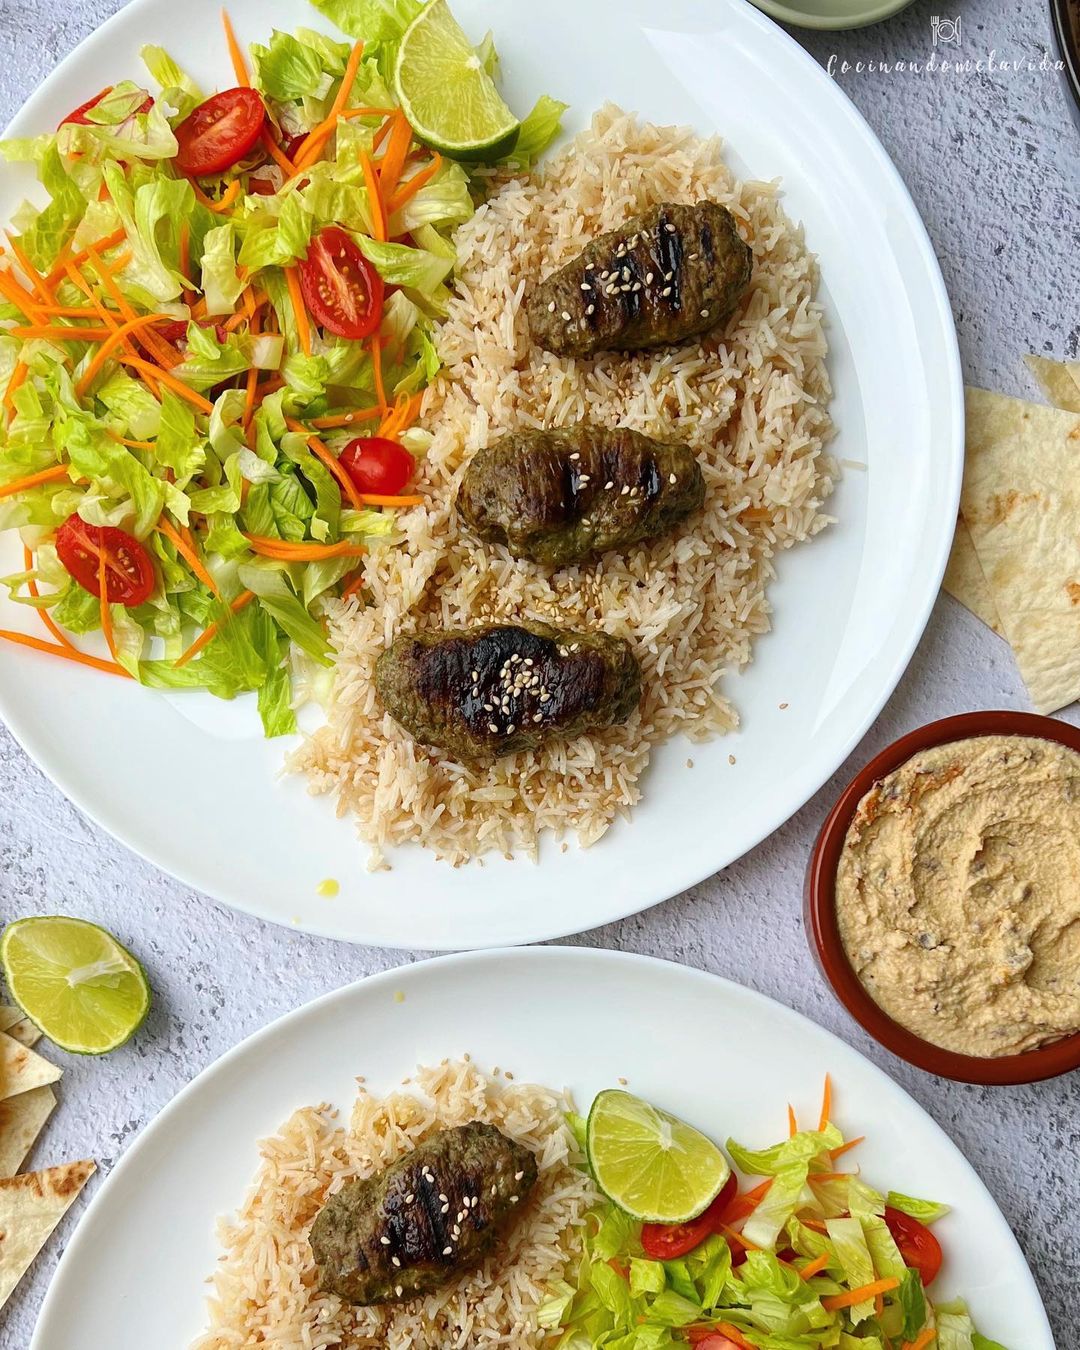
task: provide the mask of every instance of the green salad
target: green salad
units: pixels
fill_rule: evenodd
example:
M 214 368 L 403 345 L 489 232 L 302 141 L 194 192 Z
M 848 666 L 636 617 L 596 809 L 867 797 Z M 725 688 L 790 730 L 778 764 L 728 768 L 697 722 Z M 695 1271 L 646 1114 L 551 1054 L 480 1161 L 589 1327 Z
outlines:
M 4 638 L 150 686 L 205 689 L 225 699 L 254 689 L 267 736 L 294 731 L 294 680 L 331 664 L 323 612 L 326 600 L 360 591 L 362 558 L 372 545 L 394 546 L 395 512 L 423 504 L 415 485 L 429 437 L 417 424 L 422 392 L 440 370 L 433 329 L 446 312 L 455 260 L 452 232 L 476 209 L 478 161 L 528 167 L 557 134 L 564 105 L 545 97 L 519 122 L 495 89 L 497 58 L 490 36 L 474 48 L 441 0 L 314 0 L 353 42 L 308 29 L 273 33 L 245 52 L 224 18 L 235 85 L 213 93 L 203 89 L 159 46 L 142 50 L 150 86 L 129 79 L 95 92 L 48 134 L 0 143 L 7 160 L 33 163 L 50 201 L 18 210 L 0 264 L 0 527 L 21 531 L 25 566 L 3 580 L 14 600 L 39 612 L 41 634 L 1 630 Z M 99 630 L 109 655 L 82 651 L 78 638 Z
M 555 1288 L 538 1314 L 558 1350 L 652 1350 L 689 1344 L 705 1350 L 1005 1350 L 977 1330 L 962 1301 L 934 1301 L 928 1291 L 942 1267 L 943 1251 L 930 1226 L 948 1212 L 945 1206 L 869 1187 L 847 1161 L 860 1139 L 847 1140 L 831 1119 L 829 1085 L 817 1128 L 799 1130 L 792 1112 L 789 1138 L 757 1151 L 729 1139 L 725 1151 L 739 1172 L 756 1181 L 744 1184 L 733 1171 L 694 1218 L 675 1223 L 642 1222 L 626 1210 L 624 1192 L 613 1195 L 589 1217 L 583 1255 L 575 1273 Z M 597 1099 L 624 1098 L 617 1114 L 607 1106 L 603 1115 L 615 1125 L 601 1129 L 595 1104 L 588 1123 L 575 1116 L 569 1122 L 602 1189 L 612 1175 L 631 1178 L 634 1192 L 648 1191 L 647 1172 L 658 1177 L 682 1165 L 702 1176 L 704 1159 L 678 1149 L 672 1118 L 625 1093 L 609 1092 Z M 639 1124 L 650 1111 L 658 1126 L 650 1142 Z M 631 1107 L 637 1108 L 638 1129 L 626 1129 Z

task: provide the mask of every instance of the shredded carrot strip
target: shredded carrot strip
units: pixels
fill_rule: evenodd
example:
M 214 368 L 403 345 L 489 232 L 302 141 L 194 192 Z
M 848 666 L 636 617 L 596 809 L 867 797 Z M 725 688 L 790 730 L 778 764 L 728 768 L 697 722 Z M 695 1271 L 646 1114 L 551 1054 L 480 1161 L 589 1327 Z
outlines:
M 379 128 L 375 131 L 372 141 L 372 152 L 377 151 L 381 146 L 383 142 L 390 133 L 393 127 L 393 115 L 387 117 Z
M 155 322 L 166 320 L 171 316 L 159 314 L 152 314 L 135 318 L 112 330 L 107 330 L 102 338 L 102 344 L 80 377 L 76 385 L 76 395 L 81 398 L 116 348 L 124 343 L 129 334 L 149 326 Z
M 392 216 L 411 200 L 438 172 L 442 164 L 442 156 L 435 152 L 430 163 L 410 178 L 400 185 L 386 207 L 388 214 Z
M 420 495 L 393 495 L 361 493 L 360 498 L 363 504 L 372 506 L 395 507 L 409 507 L 422 504 L 424 500 Z
M 22 311 L 30 322 L 40 322 L 42 311 L 35 299 L 18 280 L 14 273 L 6 269 L 0 268 L 0 294 Z
M 223 8 L 221 12 L 221 17 L 229 53 L 233 66 L 238 85 L 245 87 L 250 87 L 250 79 L 245 60 L 227 11 Z
M 10 231 L 6 231 L 6 235 L 13 254 L 19 263 L 32 287 L 45 304 L 56 303 L 56 298 L 39 273 L 30 261 L 18 240 Z
M 154 441 L 136 440 L 125 438 L 110 429 L 106 429 L 106 434 L 110 436 L 114 441 L 127 447 L 145 450 L 153 450 L 157 448 Z
M 300 561 L 349 556 L 362 556 L 365 551 L 363 546 L 343 540 L 333 544 L 322 544 L 311 542 L 294 542 L 258 535 L 244 534 L 253 551 L 260 555 L 280 559 Z
M 875 1315 L 879 1318 L 883 1315 L 885 1307 L 884 1295 L 880 1293 L 874 1297 L 874 1303 Z
M 64 465 L 57 465 L 13 481 L 4 485 L 0 486 L 0 498 L 8 497 L 42 484 L 68 477 L 68 467 Z
M 728 1221 L 733 1224 L 749 1216 L 756 1208 L 767 1192 L 772 1183 L 770 1178 L 751 1190 L 735 1197 L 725 1214 Z
M 370 340 L 375 390 L 379 405 L 384 408 L 387 406 L 386 394 L 383 380 L 382 361 L 382 340 L 380 334 L 373 333 Z
M 800 1278 L 805 1281 L 808 1280 L 821 1271 L 829 1264 L 829 1257 L 828 1253 L 824 1253 L 819 1256 L 810 1262 L 800 1270 Z
M 380 193 L 379 184 L 374 168 L 368 155 L 361 151 L 359 156 L 369 203 L 369 209 L 372 219 L 372 235 L 376 240 L 384 242 L 388 239 L 385 209 Z
M 123 269 L 131 255 L 122 255 L 110 263 L 106 263 L 92 244 L 89 251 L 93 265 L 101 281 L 123 318 L 129 322 L 137 317 L 116 283 L 114 273 Z M 180 358 L 173 348 L 163 341 L 154 337 L 152 331 L 147 331 L 143 339 L 143 344 L 156 362 L 166 370 L 179 363 Z M 151 374 L 157 377 L 157 373 L 151 368 Z
M 52 270 L 45 279 L 47 285 L 54 287 L 64 277 L 68 263 L 78 268 L 87 262 L 91 255 L 91 250 L 87 248 L 70 258 L 66 258 L 62 252 Z M 95 242 L 94 248 L 102 253 L 118 245 L 126 240 L 126 232 L 123 227 Z
M 301 145 L 295 160 L 297 168 L 306 167 L 319 152 L 336 125 L 338 117 L 346 104 L 357 74 L 364 50 L 364 43 L 358 40 L 350 53 L 338 92 L 324 121 L 309 134 Z
M 864 1301 L 873 1299 L 876 1294 L 889 1292 L 898 1287 L 900 1282 L 897 1278 L 892 1277 L 876 1281 L 856 1289 L 840 1294 L 828 1296 L 821 1300 L 822 1305 L 828 1312 L 853 1306 Z
M 824 1083 L 821 1113 L 818 1128 L 823 1132 L 829 1123 L 832 1109 L 832 1083 L 830 1075 L 826 1074 Z
M 412 129 L 404 114 L 399 111 L 394 115 L 394 124 L 379 171 L 380 192 L 384 202 L 388 203 L 392 198 L 397 188 L 412 141 Z
M 918 1335 L 914 1341 L 905 1344 L 902 1350 L 923 1350 L 937 1339 L 937 1331 L 933 1328 L 926 1328 Z
M 757 1245 L 747 1239 L 735 1229 L 725 1223 L 719 1225 L 724 1234 L 729 1240 L 737 1243 L 746 1250 L 755 1251 L 760 1249 Z
M 788 1113 L 789 1137 L 794 1137 L 798 1132 L 798 1127 L 796 1114 L 792 1105 L 788 1104 Z
M 287 417 L 287 424 L 293 431 L 304 435 L 310 448 L 336 478 L 354 508 L 359 510 L 364 504 L 360 493 L 349 475 L 329 449 L 321 440 L 300 423 Z
M 78 341 L 91 342 L 102 341 L 112 333 L 113 329 L 91 326 L 34 324 L 14 327 L 9 330 L 13 336 L 25 339 L 42 339 L 52 341 Z
M 859 1136 L 830 1151 L 830 1156 L 834 1161 L 853 1149 L 860 1144 L 865 1141 L 865 1136 Z
M 343 600 L 349 598 L 360 590 L 362 586 L 364 578 L 363 572 L 361 570 L 343 590 L 341 596 Z
M 311 355 L 311 331 L 301 289 L 298 270 L 293 266 L 284 268 L 286 283 L 296 322 L 300 347 L 305 355 Z
M 263 398 L 285 386 L 285 380 L 281 375 L 276 375 L 271 378 L 261 383 L 258 388 L 259 397 Z
M 162 516 L 154 527 L 170 541 L 192 569 L 195 574 L 211 591 L 216 596 L 220 595 L 217 584 L 202 562 L 193 546 Z
M 268 152 L 285 174 L 286 179 L 291 178 L 296 175 L 296 166 L 293 161 L 286 156 L 276 141 L 272 133 L 268 128 L 264 127 L 261 136 L 262 143 Z
M 48 631 L 52 634 L 61 645 L 71 651 L 78 650 L 59 626 L 54 621 L 46 608 L 37 608 L 39 618 Z M 29 572 L 34 566 L 34 560 L 30 549 L 24 547 L 24 569 Z M 28 581 L 27 586 L 30 595 L 35 598 L 41 598 L 35 578 L 31 577 Z
M 382 415 L 382 409 L 376 408 L 352 410 L 346 413 L 337 414 L 311 419 L 311 425 L 320 429 L 332 429 L 350 426 L 355 422 L 379 419 Z
M 40 306 L 38 312 L 44 318 L 58 318 L 62 317 L 73 318 L 93 318 L 94 314 L 90 306 L 86 305 L 76 306 L 57 306 Z
M 213 212 L 220 213 L 228 209 L 240 194 L 240 180 L 234 179 L 228 186 L 220 199 L 216 201 L 203 191 L 193 179 L 189 179 L 197 199 L 203 205 L 207 207 Z
M 174 663 L 175 668 L 179 668 L 185 665 L 215 637 L 220 630 L 221 621 L 214 621 L 204 629 L 201 633 Z M 229 605 L 229 609 L 233 615 L 237 614 L 255 597 L 253 592 L 246 590 L 240 593 Z
M 9 420 L 15 416 L 14 396 L 25 380 L 29 372 L 27 364 L 20 360 L 14 367 L 3 398 L 3 407 Z M 0 496 L 8 495 L 12 492 L 21 490 L 20 488 L 10 486 L 0 489 Z
M 209 414 L 213 411 L 213 405 L 206 399 L 178 378 L 155 367 L 150 363 L 137 357 L 121 356 L 117 358 L 124 364 L 129 365 L 143 373 L 160 381 L 202 412 Z
M 105 323 L 113 328 L 117 327 L 115 315 L 101 303 L 91 287 L 78 270 L 73 261 L 66 265 L 69 279 L 89 300 L 92 306 Z M 160 387 L 151 375 L 145 375 L 146 382 L 156 397 L 160 397 Z M 134 346 L 129 340 L 124 343 L 133 357 L 136 353 Z M 135 318 L 133 313 L 129 312 L 128 318 Z
M 131 678 L 128 672 L 115 663 L 90 656 L 71 647 L 55 644 L 21 633 L 8 630 L 0 630 L 0 638 L 17 644 L 26 646 L 42 652 L 58 656 L 101 671 L 126 678 Z
M 101 549 L 98 554 L 97 576 L 99 588 L 99 608 L 101 628 L 113 660 L 117 660 L 111 615 L 109 606 L 107 584 L 107 571 L 105 550 Z

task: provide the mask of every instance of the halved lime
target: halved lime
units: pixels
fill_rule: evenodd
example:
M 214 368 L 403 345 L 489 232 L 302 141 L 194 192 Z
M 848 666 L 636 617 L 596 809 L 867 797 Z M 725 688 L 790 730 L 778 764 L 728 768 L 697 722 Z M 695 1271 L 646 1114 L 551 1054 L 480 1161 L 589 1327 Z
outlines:
M 478 54 L 451 13 L 446 0 L 431 0 L 404 33 L 399 47 L 394 74 L 395 89 L 402 108 L 418 139 L 454 159 L 494 161 L 514 148 L 521 124 L 503 101 Z
M 594 1099 L 587 1123 L 587 1152 L 592 1172 L 601 1190 L 624 1211 L 642 1222 L 684 1223 L 704 1212 L 729 1177 L 731 1168 L 720 1149 L 702 1133 L 677 1118 L 622 1090 L 605 1090 Z
M 141 964 L 107 931 L 87 921 L 62 916 L 30 917 L 9 923 L 0 939 L 0 961 L 10 995 L 29 1017 L 58 1047 L 77 1054 L 102 1054 L 125 1043 L 144 1021 L 151 1003 L 150 988 Z

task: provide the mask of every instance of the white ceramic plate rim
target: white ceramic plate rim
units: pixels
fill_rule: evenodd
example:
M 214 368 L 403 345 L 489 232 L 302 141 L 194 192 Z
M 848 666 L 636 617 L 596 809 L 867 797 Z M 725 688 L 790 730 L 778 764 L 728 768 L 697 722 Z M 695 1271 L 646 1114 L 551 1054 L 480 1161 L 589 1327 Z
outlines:
M 449 972 L 463 989 L 493 967 L 508 972 L 523 1007 L 529 1007 L 538 1043 L 553 1036 L 543 1021 L 544 991 L 551 977 L 562 972 L 584 990 L 610 973 L 647 1009 L 651 986 L 662 986 L 665 996 L 673 995 L 672 987 L 715 992 L 719 1013 L 745 1010 L 757 1029 L 767 1022 L 773 1035 L 809 1036 L 842 1091 L 846 1073 L 865 1075 L 874 1097 L 850 1105 L 872 1136 L 874 1115 L 907 1118 L 904 1131 L 922 1131 L 921 1155 L 931 1149 L 970 1189 L 970 1197 L 985 1202 L 987 1224 L 993 1216 L 996 1238 L 1015 1260 L 1006 1275 L 1029 1293 L 1031 1310 L 1041 1313 L 1041 1326 L 1025 1323 L 1031 1332 L 1042 1331 L 1046 1340 L 1026 1342 L 1022 1350 L 1054 1350 L 1053 1337 L 1033 1278 L 1017 1241 L 985 1185 L 950 1138 L 900 1086 L 850 1046 L 809 1019 L 758 992 L 696 968 L 637 954 L 581 947 L 544 947 L 481 951 L 435 958 L 372 976 L 321 997 L 285 1015 L 241 1042 L 202 1072 L 165 1107 L 124 1154 L 89 1205 L 65 1251 L 44 1299 L 30 1350 L 69 1350 L 50 1334 L 50 1322 L 61 1317 L 65 1299 L 79 1304 L 80 1281 L 95 1279 L 95 1231 L 124 1221 L 123 1214 L 110 1214 L 124 1176 L 146 1156 L 167 1167 L 169 1132 L 194 1132 L 214 1148 L 214 1099 L 227 1094 L 230 1077 L 239 1064 L 270 1055 L 282 1044 L 318 1034 L 320 1014 L 333 1008 L 339 1015 L 352 1004 L 377 1017 L 378 999 L 389 994 L 416 997 L 427 983 Z M 648 1036 L 631 1037 L 617 1070 L 610 1066 L 595 1074 L 587 1051 L 573 1047 L 564 1054 L 570 1070 L 556 1088 L 584 1073 L 601 1085 L 615 1072 L 629 1075 L 633 1087 L 635 1060 L 648 1062 L 652 1049 Z M 350 1043 L 335 1050 L 350 1077 L 363 1061 L 363 1049 Z M 238 1175 L 233 1193 L 220 1197 L 222 1210 L 239 1203 L 250 1178 Z M 517 1079 L 530 1082 L 529 1042 L 514 1059 Z M 469 1043 L 479 1063 L 484 1063 L 484 1028 L 477 1024 Z M 417 1053 L 412 1043 L 400 1046 L 401 1073 L 411 1072 Z M 705 1051 L 716 1044 L 713 1035 L 703 1027 L 686 1033 Z M 284 1083 L 280 1119 L 299 1104 Z M 762 1108 L 769 1121 L 783 1103 L 769 1101 Z M 382 1035 L 393 1044 L 395 1032 L 387 1029 L 384 1015 Z M 253 1174 L 256 1160 L 255 1138 L 249 1144 Z M 207 1214 L 204 1220 L 209 1231 L 217 1214 Z M 442 1053 L 459 1055 L 461 1047 L 449 1046 Z M 587 1003 L 579 1009 L 587 1030 Z M 681 1086 L 674 1081 L 669 1089 L 676 1097 Z M 372 1083 L 373 1091 L 393 1084 Z
M 779 44 L 804 72 L 808 86 L 841 116 L 892 194 L 890 200 L 919 251 L 922 318 L 932 318 L 937 326 L 921 336 L 939 348 L 949 404 L 930 409 L 936 423 L 950 428 L 945 440 L 952 462 L 938 469 L 946 488 L 939 499 L 939 529 L 928 548 L 920 579 L 926 591 L 889 635 L 886 666 L 873 696 L 860 686 L 861 712 L 847 723 L 847 731 L 785 775 L 778 775 L 770 803 L 760 803 L 752 825 L 734 840 L 719 830 L 667 858 L 662 878 L 632 865 L 624 869 L 617 885 L 590 886 L 588 873 L 582 873 L 572 902 L 561 903 L 566 874 L 555 870 L 547 902 L 468 912 L 459 892 L 446 896 L 451 912 L 417 919 L 410 906 L 422 886 L 432 886 L 430 872 L 418 872 L 408 881 L 410 905 L 395 904 L 377 912 L 310 902 L 320 873 L 313 872 L 310 894 L 291 911 L 278 895 L 266 901 L 242 872 L 191 838 L 165 842 L 153 839 L 145 821 L 130 822 L 120 806 L 98 800 L 89 783 L 81 784 L 71 762 L 71 753 L 19 706 L 16 685 L 0 684 L 0 714 L 24 749 L 79 808 L 124 844 L 189 885 L 257 917 L 284 924 L 291 921 L 306 932 L 377 946 L 439 950 L 540 941 L 621 919 L 694 885 L 749 851 L 793 815 L 843 763 L 876 718 L 906 668 L 928 620 L 946 564 L 961 483 L 963 456 L 963 390 L 957 341 L 948 299 L 930 242 L 905 185 L 865 121 L 836 84 L 786 33 L 742 0 L 724 0 L 740 23 L 754 24 L 761 42 Z M 57 86 L 90 43 L 96 53 L 108 51 L 110 35 L 154 7 L 158 0 L 133 0 L 62 62 L 11 125 L 32 119 L 35 105 Z M 506 876 L 498 859 L 484 874 L 474 872 L 477 889 Z M 656 765 L 645 785 L 646 797 L 663 794 Z M 621 848 L 614 833 L 598 847 Z M 364 859 L 357 844 L 357 871 Z M 502 21 L 511 23 L 509 6 Z

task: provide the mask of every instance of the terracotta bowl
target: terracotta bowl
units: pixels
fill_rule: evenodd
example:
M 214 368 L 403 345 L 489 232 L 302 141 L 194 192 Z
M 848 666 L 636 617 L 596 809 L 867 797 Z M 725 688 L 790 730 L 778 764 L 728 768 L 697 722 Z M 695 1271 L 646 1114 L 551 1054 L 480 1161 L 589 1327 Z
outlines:
M 858 803 L 874 783 L 895 770 L 916 753 L 930 747 L 983 735 L 1014 735 L 1049 739 L 1080 752 L 1080 728 L 1044 716 L 1008 711 L 984 711 L 949 717 L 915 730 L 884 749 L 855 776 L 826 819 L 812 853 L 805 883 L 805 921 L 812 952 L 840 1002 L 862 1027 L 891 1052 L 926 1071 L 955 1080 L 986 1085 L 1010 1085 L 1037 1082 L 1080 1068 L 1080 1033 L 1025 1053 L 995 1058 L 969 1056 L 939 1048 L 913 1034 L 886 1015 L 866 991 L 849 962 L 841 940 L 835 906 L 835 882 L 843 844 Z

